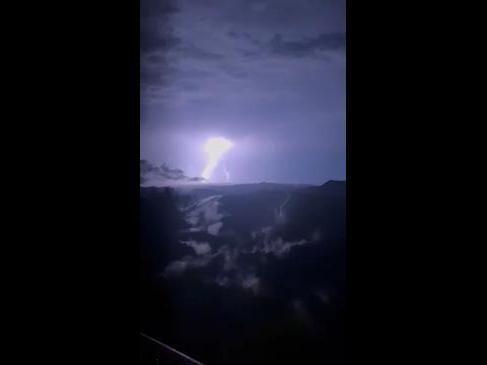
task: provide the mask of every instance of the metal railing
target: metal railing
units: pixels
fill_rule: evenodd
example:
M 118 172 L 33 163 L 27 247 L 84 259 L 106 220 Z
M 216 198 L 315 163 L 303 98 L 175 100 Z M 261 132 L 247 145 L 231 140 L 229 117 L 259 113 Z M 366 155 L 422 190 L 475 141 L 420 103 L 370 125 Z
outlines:
M 204 365 L 204 364 L 179 351 L 144 333 L 140 333 L 141 337 L 140 356 L 140 365 Z

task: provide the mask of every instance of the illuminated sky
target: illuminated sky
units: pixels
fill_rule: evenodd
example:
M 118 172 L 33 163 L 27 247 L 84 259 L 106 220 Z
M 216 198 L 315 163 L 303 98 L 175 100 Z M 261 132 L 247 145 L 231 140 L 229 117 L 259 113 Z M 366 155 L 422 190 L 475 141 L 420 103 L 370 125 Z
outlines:
M 187 176 L 200 176 L 208 161 L 203 147 L 209 138 L 222 136 L 234 143 L 212 175 L 215 181 L 225 181 L 228 173 L 232 182 L 256 182 L 265 181 L 320 184 L 330 179 L 345 179 L 345 0 L 281 0 L 261 1 L 239 0 L 141 0 L 141 158 L 157 165 L 164 163 L 173 168 L 182 169 Z

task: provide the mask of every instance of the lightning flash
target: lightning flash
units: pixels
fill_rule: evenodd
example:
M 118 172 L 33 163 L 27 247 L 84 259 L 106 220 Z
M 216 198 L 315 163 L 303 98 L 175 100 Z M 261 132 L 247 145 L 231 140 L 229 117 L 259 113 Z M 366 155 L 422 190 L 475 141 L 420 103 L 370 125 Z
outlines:
M 234 145 L 231 141 L 225 138 L 221 137 L 216 137 L 214 138 L 209 138 L 206 142 L 204 146 L 204 150 L 208 157 L 208 161 L 201 175 L 204 179 L 208 180 L 212 175 L 214 171 L 217 167 L 219 163 L 222 158 Z

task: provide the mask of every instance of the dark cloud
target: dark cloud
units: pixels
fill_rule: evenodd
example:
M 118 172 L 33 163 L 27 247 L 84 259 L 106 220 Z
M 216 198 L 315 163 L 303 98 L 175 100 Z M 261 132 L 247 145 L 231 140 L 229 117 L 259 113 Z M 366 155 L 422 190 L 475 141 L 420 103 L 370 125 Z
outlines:
M 238 39 L 240 38 L 240 34 L 237 32 L 233 31 L 229 31 L 228 33 L 227 31 L 227 35 L 231 38 Z
M 245 78 L 249 76 L 249 73 L 243 69 L 240 65 L 229 64 L 225 64 L 221 66 L 221 69 L 225 72 L 230 76 L 237 79 L 241 79 Z
M 228 33 L 227 31 L 227 36 L 232 39 L 238 40 L 242 40 L 247 41 L 254 45 L 261 45 L 261 41 L 247 33 L 248 32 L 243 32 L 229 31 Z
M 275 181 L 317 183 L 330 179 L 342 179 L 345 172 L 345 22 L 345 0 L 141 0 L 140 103 L 141 158 L 156 164 L 166 160 L 190 176 L 197 176 L 204 168 L 206 160 L 201 148 L 207 138 L 218 135 L 232 139 L 237 147 L 228 155 L 226 168 L 232 182 L 271 180 Z M 212 181 L 224 181 L 226 174 L 216 173 Z M 288 158 L 297 162 L 293 164 L 282 164 Z
M 330 33 L 326 34 L 320 34 L 319 36 L 311 38 L 304 38 L 299 41 L 289 41 L 283 40 L 282 34 L 275 34 L 269 43 L 270 51 L 275 54 L 289 56 L 302 57 L 312 55 L 319 51 L 337 51 L 345 48 L 346 42 L 346 37 L 344 33 Z
M 146 101 L 159 98 L 161 88 L 165 86 L 169 81 L 169 76 L 174 70 L 169 63 L 167 56 L 167 52 L 181 44 L 181 39 L 174 35 L 174 30 L 170 24 L 170 20 L 172 15 L 180 11 L 175 1 L 165 0 L 141 0 L 140 5 L 140 57 L 141 61 L 140 74 L 140 86 L 142 99 Z
M 188 179 L 190 180 L 188 181 L 195 182 L 200 182 L 204 180 L 203 178 L 199 177 L 193 177 Z
M 146 52 L 150 52 L 158 50 L 168 50 L 175 47 L 181 43 L 181 39 L 178 38 L 171 34 L 160 34 L 161 30 L 158 31 L 153 28 L 157 28 L 157 25 L 150 26 L 141 27 L 140 49 L 142 53 Z M 166 32 L 170 31 L 168 28 Z M 161 29 L 163 28 L 161 24 Z
M 191 44 L 186 45 L 178 48 L 178 53 L 179 51 L 180 55 L 186 58 L 191 58 L 203 60 L 219 60 L 223 58 L 223 56 L 219 54 L 212 52 L 206 50 L 198 47 Z
M 153 165 L 145 160 L 140 160 L 140 183 L 143 184 L 150 182 L 155 183 L 162 183 L 172 181 L 188 181 L 195 182 L 202 181 L 205 179 L 198 177 L 187 177 L 181 169 L 174 168 L 170 168 L 165 164 L 158 166 Z
M 140 14 L 141 18 L 144 18 L 154 16 L 158 16 L 176 13 L 180 10 L 175 0 L 140 0 Z
M 170 24 L 170 16 L 179 12 L 179 8 L 177 6 L 175 1 L 165 0 L 141 0 L 140 5 L 140 48 L 141 52 L 149 52 L 162 49 L 167 49 L 175 46 L 180 43 L 180 39 L 174 36 L 174 32 Z

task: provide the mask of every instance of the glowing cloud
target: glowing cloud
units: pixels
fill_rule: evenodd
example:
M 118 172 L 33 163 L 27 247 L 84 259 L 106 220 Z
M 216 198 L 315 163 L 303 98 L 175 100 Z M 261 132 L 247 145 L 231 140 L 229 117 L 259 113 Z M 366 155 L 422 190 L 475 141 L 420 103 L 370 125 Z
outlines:
M 232 148 L 234 144 L 229 140 L 225 138 L 221 137 L 215 137 L 207 140 L 204 146 L 204 150 L 208 157 L 208 161 L 201 175 L 204 179 L 208 180 L 212 175 L 214 171 L 217 167 L 220 161 L 226 152 Z

